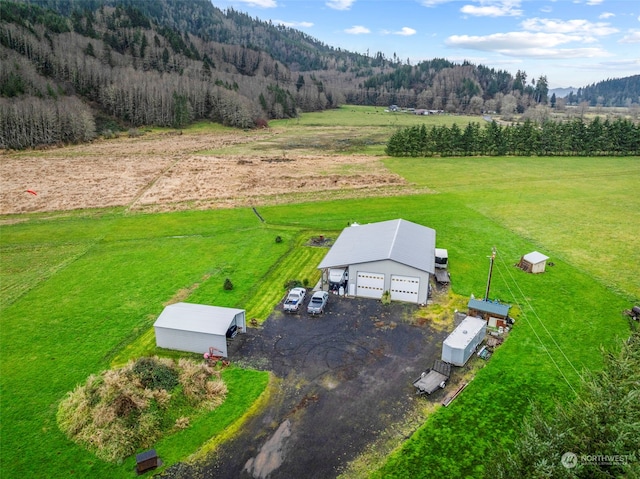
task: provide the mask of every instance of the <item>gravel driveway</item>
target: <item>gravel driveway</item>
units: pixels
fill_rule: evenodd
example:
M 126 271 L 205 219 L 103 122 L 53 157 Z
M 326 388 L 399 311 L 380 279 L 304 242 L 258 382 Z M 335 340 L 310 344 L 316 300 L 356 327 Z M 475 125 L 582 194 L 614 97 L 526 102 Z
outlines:
M 248 478 L 263 479 L 320 478 L 325 479 L 335 477 L 387 428 L 399 423 L 415 401 L 424 399 L 416 397 L 412 384 L 414 379 L 440 357 L 442 341 L 448 332 L 438 332 L 427 326 L 412 325 L 407 320 L 415 309 L 415 305 L 396 303 L 385 306 L 376 300 L 344 298 L 331 295 L 326 313 L 318 317 L 310 317 L 305 312 L 291 315 L 283 313 L 281 305 L 260 328 L 250 328 L 246 334 L 238 335 L 231 346 L 230 359 L 243 366 L 270 370 L 280 379 L 277 391 L 267 407 L 247 423 L 239 436 L 222 446 L 208 462 L 197 466 L 177 465 L 166 471 L 167 476 L 178 478 Z M 440 392 L 433 395 L 438 398 L 445 393 Z

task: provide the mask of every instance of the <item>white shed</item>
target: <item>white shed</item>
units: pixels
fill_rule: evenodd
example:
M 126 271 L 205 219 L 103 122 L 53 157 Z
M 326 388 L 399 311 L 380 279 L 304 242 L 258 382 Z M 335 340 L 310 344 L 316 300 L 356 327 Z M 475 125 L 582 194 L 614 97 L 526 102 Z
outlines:
M 154 324 L 157 347 L 197 353 L 203 353 L 208 352 L 210 347 L 215 348 L 220 356 L 227 357 L 227 336 L 233 336 L 237 332 L 246 332 L 246 321 L 245 310 L 230 308 L 180 302 L 166 306 Z
M 463 366 L 471 356 L 485 337 L 487 325 L 483 319 L 472 316 L 467 316 L 443 342 L 442 353 L 441 359 L 446 362 L 458 366 Z
M 521 257 L 519 267 L 525 271 L 531 273 L 541 273 L 545 271 L 546 263 L 549 257 L 539 252 L 535 251 Z

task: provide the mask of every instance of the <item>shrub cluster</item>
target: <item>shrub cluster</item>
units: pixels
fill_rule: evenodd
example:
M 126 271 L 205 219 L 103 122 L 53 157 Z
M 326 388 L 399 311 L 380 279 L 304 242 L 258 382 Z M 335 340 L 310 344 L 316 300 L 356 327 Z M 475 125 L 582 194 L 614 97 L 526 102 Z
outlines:
M 228 390 L 217 371 L 207 364 L 182 359 L 176 364 L 172 359 L 147 358 L 132 361 L 121 369 L 106 371 L 99 375 L 91 375 L 84 385 L 77 386 L 60 404 L 57 414 L 58 426 L 70 439 L 83 446 L 105 461 L 118 462 L 134 453 L 138 449 L 150 446 L 173 427 L 179 430 L 189 426 L 189 417 L 181 416 L 173 426 L 167 419 L 171 416 L 171 404 L 189 403 L 194 413 L 199 409 L 213 409 L 222 403 Z

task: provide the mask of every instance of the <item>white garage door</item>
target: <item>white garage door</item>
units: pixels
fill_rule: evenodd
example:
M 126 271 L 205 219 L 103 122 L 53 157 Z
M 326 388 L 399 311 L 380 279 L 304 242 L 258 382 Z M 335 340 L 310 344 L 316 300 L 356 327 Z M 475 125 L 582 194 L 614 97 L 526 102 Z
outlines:
M 382 297 L 384 286 L 384 274 L 364 272 L 357 272 L 357 288 L 356 295 L 360 297 L 366 297 L 378 299 Z
M 412 277 L 393 275 L 391 277 L 391 286 L 390 291 L 392 300 L 411 302 L 418 303 L 418 295 L 420 283 L 420 279 L 417 277 Z

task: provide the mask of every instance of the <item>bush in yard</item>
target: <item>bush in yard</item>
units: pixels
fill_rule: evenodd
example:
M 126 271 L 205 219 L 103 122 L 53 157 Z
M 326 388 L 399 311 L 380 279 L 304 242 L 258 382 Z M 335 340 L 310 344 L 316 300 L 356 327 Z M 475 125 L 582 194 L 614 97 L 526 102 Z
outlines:
M 389 305 L 391 302 L 391 298 L 390 291 L 386 290 L 388 291 L 384 291 L 381 298 L 381 301 L 383 305 Z
M 285 289 L 289 290 L 294 288 L 303 286 L 303 283 L 298 279 L 291 279 L 284 283 L 284 285 Z
M 147 357 L 143 357 L 136 361 L 132 368 L 132 372 L 141 382 L 143 387 L 151 389 L 163 389 L 170 391 L 178 385 L 178 372 L 175 367 L 172 360 Z
M 72 440 L 85 447 L 101 459 L 111 462 L 119 462 L 131 455 L 138 449 L 149 447 L 165 433 L 171 432 L 170 421 L 164 420 L 171 415 L 169 409 L 175 395 L 176 404 L 190 403 L 192 415 L 202 409 L 211 410 L 221 404 L 226 396 L 227 388 L 217 371 L 204 363 L 183 359 L 176 364 L 170 359 L 142 358 L 119 369 L 106 371 L 99 375 L 91 375 L 84 385 L 78 385 L 60 404 L 57 414 L 58 427 Z M 172 425 L 177 429 L 188 427 L 189 417 L 184 415 Z

